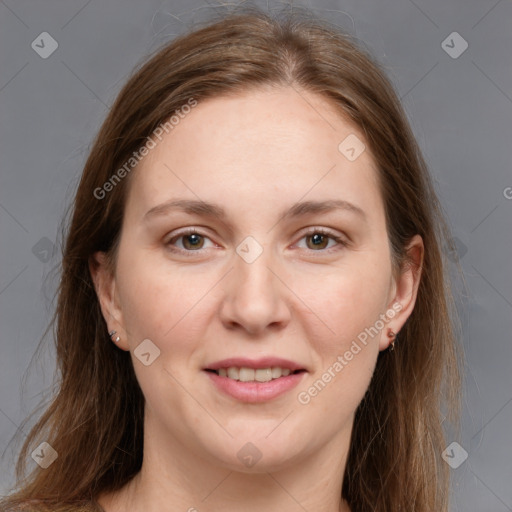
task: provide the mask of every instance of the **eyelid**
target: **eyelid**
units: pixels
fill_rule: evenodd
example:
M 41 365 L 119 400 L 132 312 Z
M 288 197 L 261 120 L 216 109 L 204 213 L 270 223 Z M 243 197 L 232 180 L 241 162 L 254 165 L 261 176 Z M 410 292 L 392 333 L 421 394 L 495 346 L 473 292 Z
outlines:
M 330 238 L 336 242 L 337 246 L 332 247 L 328 249 L 316 251 L 314 250 L 310 250 L 307 252 L 314 253 L 316 252 L 320 255 L 324 255 L 340 249 L 339 246 L 344 247 L 348 246 L 349 242 L 348 238 L 344 235 L 339 234 L 331 229 L 320 226 L 313 226 L 308 228 L 303 232 L 299 238 L 299 241 L 303 239 L 304 237 L 315 234 L 321 234 L 326 236 Z
M 192 234 L 196 234 L 206 239 L 209 239 L 214 245 L 218 245 L 210 239 L 212 238 L 205 232 L 200 229 L 202 228 L 191 227 L 187 227 L 177 231 L 178 232 L 173 232 L 172 236 L 166 237 L 164 244 L 177 252 L 184 253 L 199 253 L 203 251 L 203 249 L 199 249 L 194 251 L 190 250 L 186 250 L 179 248 L 174 248 L 170 241 L 176 240 L 181 238 Z

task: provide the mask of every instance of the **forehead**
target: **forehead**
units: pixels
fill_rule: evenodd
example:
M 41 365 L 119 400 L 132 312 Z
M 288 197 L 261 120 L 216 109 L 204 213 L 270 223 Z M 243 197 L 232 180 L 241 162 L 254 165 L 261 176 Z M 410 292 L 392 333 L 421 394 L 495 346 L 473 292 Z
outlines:
M 162 138 L 143 160 L 135 173 L 133 185 L 130 192 L 131 202 L 138 208 L 147 208 L 176 196 L 221 201 L 227 204 L 239 201 L 257 202 L 262 209 L 267 198 L 270 203 L 288 198 L 294 203 L 307 194 L 306 199 L 323 199 L 327 193 L 330 199 L 342 194 L 343 199 L 370 204 L 380 201 L 375 163 L 359 129 L 345 118 L 324 98 L 309 92 L 289 87 L 259 89 L 234 95 L 212 98 L 201 102 L 180 119 L 173 129 Z M 346 139 L 359 152 L 365 143 L 366 149 L 352 162 L 344 152 Z

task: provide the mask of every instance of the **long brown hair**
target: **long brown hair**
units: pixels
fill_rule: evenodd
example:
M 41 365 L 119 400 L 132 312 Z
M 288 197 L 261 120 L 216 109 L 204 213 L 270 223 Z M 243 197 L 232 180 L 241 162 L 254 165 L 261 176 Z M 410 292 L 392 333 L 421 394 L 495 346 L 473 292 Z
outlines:
M 59 377 L 56 394 L 24 442 L 16 468 L 17 490 L 4 500 L 0 510 L 20 509 L 21 503 L 33 503 L 31 510 L 88 510 L 95 510 L 95 496 L 121 488 L 142 468 L 144 400 L 128 353 L 117 348 L 109 339 L 87 263 L 95 251 L 107 251 L 113 268 L 128 187 L 135 169 L 98 198 L 94 191 L 102 188 L 154 132 L 192 98 L 196 101 L 262 86 L 289 86 L 321 95 L 363 131 L 378 167 L 394 270 L 399 272 L 407 262 L 406 245 L 416 233 L 422 236 L 425 248 L 422 273 L 415 309 L 400 332 L 396 350 L 380 352 L 370 387 L 357 410 L 342 491 L 353 512 L 448 511 L 449 473 L 440 456 L 445 447 L 441 409 L 459 411 L 460 356 L 454 324 L 455 314 L 443 246 L 452 247 L 449 231 L 431 179 L 398 98 L 381 68 L 348 36 L 305 11 L 269 16 L 256 8 L 236 12 L 182 35 L 163 47 L 131 77 L 118 96 L 98 134 L 84 168 L 74 202 L 72 216 L 64 246 L 57 308 L 53 319 Z M 47 469 L 37 468 L 25 477 L 27 457 L 43 440 L 49 443 L 59 456 Z

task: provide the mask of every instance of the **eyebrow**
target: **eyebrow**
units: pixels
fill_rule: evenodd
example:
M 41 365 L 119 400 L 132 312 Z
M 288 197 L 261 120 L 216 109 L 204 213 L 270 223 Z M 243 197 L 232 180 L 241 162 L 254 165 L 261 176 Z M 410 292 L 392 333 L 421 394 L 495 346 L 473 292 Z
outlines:
M 225 210 L 222 206 L 212 203 L 199 200 L 179 199 L 174 199 L 157 205 L 146 212 L 144 216 L 144 221 L 153 217 L 165 215 L 172 211 L 181 211 L 185 213 L 218 219 L 218 220 L 225 221 L 227 217 Z M 316 213 L 328 213 L 332 211 L 341 210 L 350 212 L 355 214 L 367 223 L 367 217 L 365 212 L 359 206 L 344 200 L 328 200 L 324 201 L 308 201 L 298 202 L 280 214 L 280 221 L 285 219 L 296 218 Z

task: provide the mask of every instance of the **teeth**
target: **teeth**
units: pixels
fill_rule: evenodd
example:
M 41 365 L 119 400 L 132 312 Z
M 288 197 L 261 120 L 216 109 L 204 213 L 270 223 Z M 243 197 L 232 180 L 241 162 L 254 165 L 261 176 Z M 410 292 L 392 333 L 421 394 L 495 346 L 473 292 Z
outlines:
M 255 380 L 259 382 L 267 382 L 271 380 L 272 380 L 272 372 L 271 368 L 268 368 L 264 369 L 257 369 L 255 372 Z
M 255 374 L 255 370 L 253 369 L 241 367 L 239 371 L 239 380 L 243 382 L 255 381 L 254 380 Z
M 271 369 L 271 374 L 272 378 L 279 378 L 282 374 L 282 369 L 278 367 L 275 367 Z
M 216 373 L 220 376 L 243 382 L 250 382 L 254 381 L 261 382 L 268 382 L 283 376 L 287 376 L 291 374 L 291 370 L 288 368 L 275 367 L 269 368 L 255 369 L 244 367 L 231 367 L 227 368 L 219 368 Z
M 227 370 L 227 377 L 228 377 L 232 379 L 237 380 L 239 379 L 239 369 L 235 367 L 229 367 Z

